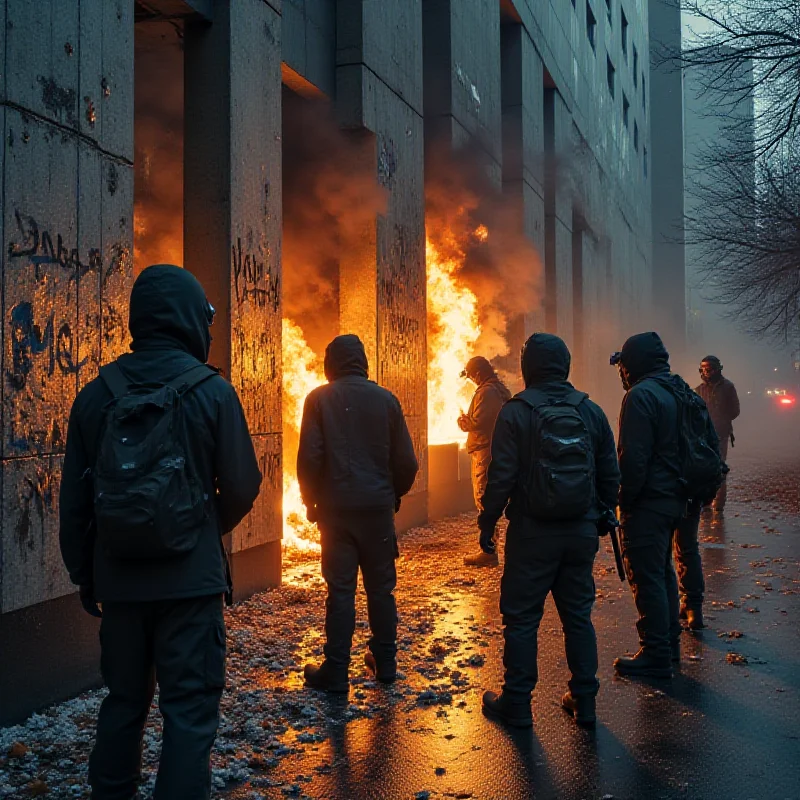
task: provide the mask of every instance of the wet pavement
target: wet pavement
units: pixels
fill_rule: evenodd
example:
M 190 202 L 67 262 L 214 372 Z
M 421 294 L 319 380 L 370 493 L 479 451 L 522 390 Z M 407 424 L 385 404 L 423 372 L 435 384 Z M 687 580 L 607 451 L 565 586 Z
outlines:
M 467 570 L 460 562 L 477 542 L 472 517 L 453 518 L 418 529 L 403 537 L 398 565 L 402 680 L 392 687 L 375 686 L 361 662 L 368 634 L 362 594 L 349 698 L 333 698 L 302 688 L 302 664 L 320 657 L 324 591 L 315 558 L 297 555 L 289 558 L 284 587 L 255 597 L 229 611 L 229 676 L 219 737 L 213 759 L 215 796 L 233 800 L 296 797 L 336 800 L 431 798 L 609 800 L 800 798 L 800 516 L 800 460 L 737 460 L 725 522 L 705 522 L 701 533 L 708 590 L 706 612 L 709 629 L 697 634 L 684 633 L 681 669 L 671 682 L 614 679 L 610 665 L 618 654 L 636 648 L 634 609 L 628 587 L 616 578 L 609 543 L 604 539 L 596 566 L 597 600 L 595 615 L 600 651 L 599 725 L 595 733 L 579 730 L 558 706 L 567 677 L 560 623 L 549 600 L 540 634 L 540 682 L 534 696 L 534 730 L 511 733 L 482 716 L 479 705 L 482 689 L 500 687 L 502 638 L 498 607 L 499 570 Z M 100 692 L 93 692 L 33 717 L 25 726 L 0 731 L 0 797 L 85 797 L 85 770 Z M 159 718 L 154 709 L 145 744 L 146 781 L 142 796 L 149 797 L 160 743 Z

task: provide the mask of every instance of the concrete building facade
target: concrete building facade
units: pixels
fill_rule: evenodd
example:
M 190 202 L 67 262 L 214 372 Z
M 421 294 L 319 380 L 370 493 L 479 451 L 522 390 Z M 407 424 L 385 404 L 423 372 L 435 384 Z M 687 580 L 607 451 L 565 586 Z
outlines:
M 648 10 L 644 0 L 127 0 L 9 1 L 0 7 L 3 147 L 1 151 L 3 260 L 2 529 L 0 536 L 0 639 L 16 656 L 0 678 L 0 722 L 97 680 L 96 622 L 83 613 L 59 559 L 57 497 L 70 401 L 102 364 L 127 348 L 126 301 L 138 264 L 133 264 L 137 113 L 133 83 L 146 74 L 134 42 L 147 30 L 175 50 L 183 74 L 156 75 L 182 99 L 182 122 L 162 144 L 162 151 L 181 153 L 178 204 L 157 221 L 170 225 L 185 265 L 199 276 L 218 311 L 212 356 L 241 394 L 266 481 L 257 506 L 228 542 L 239 597 L 279 580 L 281 524 L 281 362 L 283 185 L 282 99 L 286 92 L 333 109 L 340 127 L 360 138 L 368 165 L 385 194 L 385 205 L 337 270 L 339 329 L 358 333 L 366 344 L 375 379 L 399 395 L 423 466 L 414 489 L 403 505 L 401 527 L 428 517 L 425 256 L 425 174 L 427 145 L 436 137 L 455 149 L 474 142 L 487 154 L 492 181 L 515 203 L 519 227 L 539 251 L 544 265 L 543 303 L 512 322 L 512 353 L 531 331 L 544 328 L 561 334 L 573 348 L 575 379 L 614 414 L 621 394 L 607 357 L 630 332 L 649 325 L 651 302 L 650 84 Z M 55 677 L 51 657 L 57 651 L 60 667 Z

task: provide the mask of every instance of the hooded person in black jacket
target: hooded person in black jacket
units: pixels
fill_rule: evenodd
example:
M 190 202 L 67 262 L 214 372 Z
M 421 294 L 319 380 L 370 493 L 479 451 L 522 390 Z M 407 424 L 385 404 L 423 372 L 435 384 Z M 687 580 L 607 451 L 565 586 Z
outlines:
M 104 429 L 104 411 L 114 396 L 102 377 L 94 378 L 79 394 L 71 410 L 60 494 L 60 540 L 62 555 L 72 581 L 79 586 L 82 601 L 88 613 L 101 617 L 101 670 L 109 692 L 101 707 L 88 775 L 94 799 L 133 798 L 140 775 L 142 735 L 157 681 L 164 723 L 161 759 L 154 797 L 158 800 L 196 800 L 211 796 L 209 759 L 218 724 L 220 700 L 225 680 L 225 634 L 222 597 L 228 589 L 226 562 L 221 540 L 249 512 L 259 492 L 261 476 L 241 405 L 233 386 L 209 369 L 208 378 L 185 394 L 181 401 L 187 464 L 204 489 L 207 508 L 195 547 L 185 554 L 157 560 L 122 560 L 111 557 L 96 537 L 93 474 Z M 208 360 L 213 311 L 198 280 L 187 271 L 171 265 L 153 265 L 142 272 L 134 284 L 130 300 L 131 351 L 116 361 L 128 385 L 165 384 Z
M 352 640 L 355 627 L 355 597 L 359 567 L 366 592 L 371 637 L 365 661 L 380 682 L 395 681 L 397 616 L 395 598 L 397 545 L 393 520 L 402 497 L 410 491 L 419 468 L 400 403 L 392 393 L 368 379 L 368 364 L 363 344 L 355 334 L 336 337 L 325 350 L 324 369 L 328 384 L 313 390 L 305 400 L 297 461 L 298 481 L 309 520 L 317 522 L 321 532 L 322 573 L 327 585 L 324 661 L 320 666 L 306 665 L 305 678 L 308 686 L 333 692 L 347 692 Z
M 688 499 L 682 486 L 680 449 L 683 432 L 680 427 L 678 402 L 668 387 L 670 376 L 669 355 L 657 333 L 649 332 L 629 337 L 619 355 L 614 357 L 626 392 L 621 409 L 618 447 L 621 481 L 619 496 L 622 547 L 627 575 L 639 615 L 637 626 L 641 648 L 635 656 L 617 658 L 614 666 L 619 673 L 633 676 L 672 677 L 672 662 L 680 659 L 680 623 L 677 579 L 672 561 L 672 538 L 686 511 Z
M 596 592 L 592 572 L 598 545 L 598 529 L 615 503 L 620 480 L 613 434 L 603 410 L 568 383 L 571 358 L 567 345 L 557 336 L 539 332 L 528 339 L 522 351 L 521 366 L 526 388 L 502 407 L 495 426 L 488 483 L 482 499 L 483 511 L 479 514 L 480 544 L 485 551 L 493 549 L 494 528 L 503 511 L 508 519 L 500 603 L 504 626 L 504 653 L 505 679 L 501 694 L 486 691 L 482 704 L 486 714 L 519 727 L 532 725 L 531 694 L 537 683 L 537 639 L 546 597 L 552 593 L 563 627 L 567 660 L 571 674 L 568 691 L 561 703 L 579 724 L 592 725 L 595 721 L 595 699 L 599 686 L 596 676 L 598 662 L 596 638 L 591 615 Z M 586 455 L 593 467 L 586 513 L 578 518 L 538 519 L 526 489 L 534 460 L 546 457 L 534 447 L 535 407 L 575 402 L 591 446 Z

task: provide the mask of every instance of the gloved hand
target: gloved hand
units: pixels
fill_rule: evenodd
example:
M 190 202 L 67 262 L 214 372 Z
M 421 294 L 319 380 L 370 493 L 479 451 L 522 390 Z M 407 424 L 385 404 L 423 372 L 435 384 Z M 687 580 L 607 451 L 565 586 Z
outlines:
M 458 417 L 457 423 L 460 429 L 465 432 L 467 431 L 467 424 L 469 418 L 463 414 Z
M 607 511 L 597 522 L 597 527 L 598 535 L 602 537 L 608 535 L 619 526 L 615 513 L 611 511 Z
M 494 528 L 487 528 L 485 529 L 481 529 L 479 543 L 482 551 L 490 555 L 494 554 L 496 551 L 496 547 L 494 537 L 495 532 Z
M 318 512 L 318 508 L 315 503 L 312 505 L 306 505 L 306 514 L 307 520 L 311 523 L 316 523 L 319 518 Z
M 79 587 L 79 595 L 81 603 L 85 611 L 90 615 L 101 619 L 102 613 L 94 596 L 94 586 L 90 584 L 88 585 L 83 585 Z

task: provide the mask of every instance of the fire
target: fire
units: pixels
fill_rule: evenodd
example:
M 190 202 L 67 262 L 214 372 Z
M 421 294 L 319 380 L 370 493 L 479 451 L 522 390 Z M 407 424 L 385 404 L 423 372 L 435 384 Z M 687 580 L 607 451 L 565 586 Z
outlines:
M 451 255 L 446 257 L 427 238 L 426 245 L 428 335 L 429 356 L 428 373 L 428 440 L 431 445 L 454 442 L 465 443 L 467 436 L 457 425 L 458 415 L 467 409 L 474 390 L 465 379 L 459 377 L 466 363 L 474 353 L 474 346 L 481 334 L 481 328 L 478 317 L 478 302 L 474 292 L 459 283 L 458 274 L 465 257 L 464 249 L 452 238 L 446 242 Z M 480 241 L 485 241 L 489 231 L 481 225 L 473 234 Z
M 283 538 L 284 546 L 304 550 L 319 550 L 319 535 L 316 525 L 307 521 L 296 474 L 296 461 L 304 401 L 312 390 L 326 381 L 318 357 L 306 343 L 302 329 L 292 321 L 284 318 L 282 322 L 282 349 L 283 371 L 282 393 L 283 411 Z

